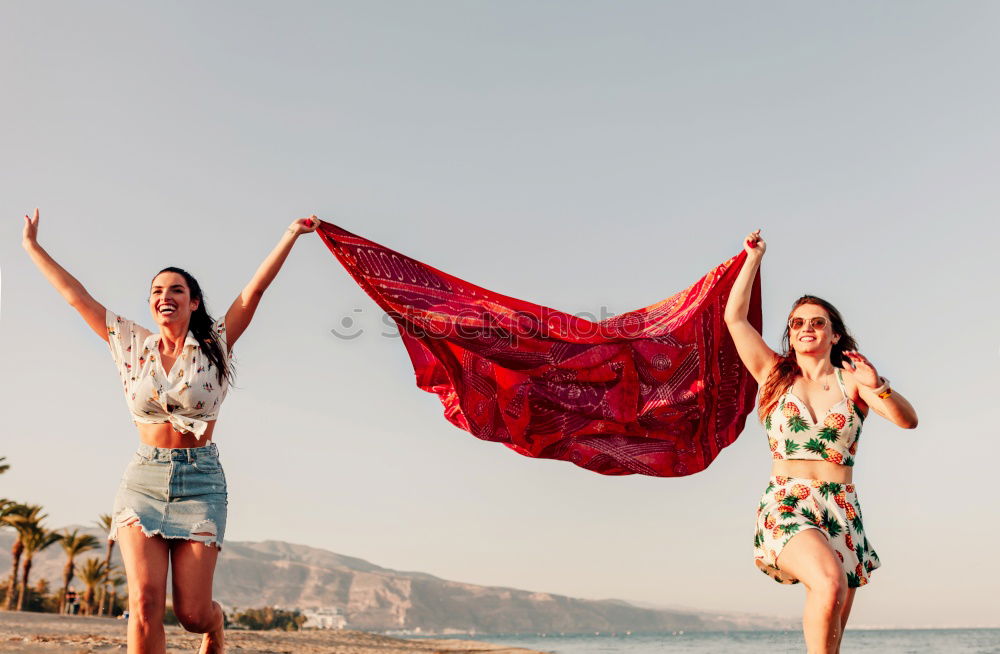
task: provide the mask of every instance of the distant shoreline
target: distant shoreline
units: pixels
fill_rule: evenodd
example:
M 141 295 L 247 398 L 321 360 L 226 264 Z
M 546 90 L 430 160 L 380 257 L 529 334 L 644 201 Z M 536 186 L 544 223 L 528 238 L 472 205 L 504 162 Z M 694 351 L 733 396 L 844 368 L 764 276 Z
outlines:
M 715 630 L 692 629 L 677 632 L 665 631 L 647 631 L 555 632 L 516 632 L 486 633 L 422 634 L 400 635 L 395 637 L 418 640 L 425 639 L 470 639 L 523 638 L 546 637 L 556 638 L 595 637 L 623 638 L 631 636 L 663 636 L 677 633 L 694 634 L 759 633 L 781 633 L 792 632 L 799 633 L 799 629 L 731 629 Z M 914 627 L 850 626 L 847 631 L 873 631 L 896 632 L 929 631 L 939 632 L 994 631 L 1000 632 L 1000 627 L 980 626 L 958 627 L 953 626 L 947 627 L 920 626 Z
M 227 643 L 249 654 L 278 651 L 293 651 L 297 654 L 431 654 L 435 652 L 449 652 L 455 654 L 541 654 L 534 650 L 494 645 L 486 642 L 454 639 L 404 639 L 351 630 L 308 630 L 293 632 L 232 630 L 227 632 Z M 126 644 L 126 623 L 123 619 L 22 612 L 0 612 L 0 652 L 35 653 L 39 651 L 72 654 L 80 652 L 119 652 Z M 189 633 L 176 626 L 166 627 L 169 654 L 196 651 L 202 636 Z
M 608 634 L 599 636 L 592 634 L 531 636 L 493 635 L 482 637 L 509 647 L 516 647 L 567 654 L 607 654 L 611 653 L 632 654 L 717 654 L 721 652 L 738 652 L 742 654 L 780 654 L 805 651 L 801 630 L 772 631 L 756 631 L 699 632 L 617 635 Z M 954 654 L 977 654 L 1000 651 L 1000 629 L 991 628 L 973 629 L 848 629 L 845 634 L 844 651 L 860 654 L 903 654 L 907 652 L 950 652 Z

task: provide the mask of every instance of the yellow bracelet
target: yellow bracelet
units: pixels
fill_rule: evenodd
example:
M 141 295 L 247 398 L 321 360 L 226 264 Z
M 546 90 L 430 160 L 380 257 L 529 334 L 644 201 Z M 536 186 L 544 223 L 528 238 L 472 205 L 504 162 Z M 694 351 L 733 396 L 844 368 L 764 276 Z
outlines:
M 889 380 L 883 377 L 880 377 L 881 385 L 872 391 L 881 399 L 886 399 L 892 395 L 892 391 Z

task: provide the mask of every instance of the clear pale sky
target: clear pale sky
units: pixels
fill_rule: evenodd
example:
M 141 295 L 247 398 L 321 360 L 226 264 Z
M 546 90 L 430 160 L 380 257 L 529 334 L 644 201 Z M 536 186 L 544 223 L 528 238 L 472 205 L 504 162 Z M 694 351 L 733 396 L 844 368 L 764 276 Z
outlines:
M 23 213 L 41 207 L 40 243 L 109 308 L 149 326 L 146 296 L 151 276 L 165 265 L 180 265 L 198 276 L 214 314 L 225 310 L 292 219 L 312 213 L 477 284 L 570 312 L 617 313 L 658 302 L 738 251 L 742 236 L 760 226 L 769 245 L 763 268 L 765 338 L 775 346 L 790 303 L 805 291 L 827 298 L 842 310 L 863 351 L 919 410 L 920 427 L 906 432 L 873 415 L 865 427 L 855 472 L 868 532 L 884 564 L 857 598 L 852 625 L 999 626 L 994 596 L 1000 580 L 997 462 L 998 325 L 996 258 L 1000 138 L 999 5 L 988 2 L 550 2 L 6 2 L 0 23 L 1 165 L 0 453 L 11 463 L 0 494 L 46 506 L 52 526 L 90 522 L 107 511 L 136 440 L 108 348 L 42 278 L 20 247 Z M 230 485 L 229 540 L 283 539 L 465 582 L 704 609 L 798 615 L 804 591 L 765 579 L 752 563 L 753 512 L 770 470 L 766 439 L 756 422 L 706 471 L 687 479 L 605 478 L 565 463 L 531 460 L 462 432 L 445 421 L 437 398 L 418 390 L 399 338 L 384 337 L 381 315 L 316 237 L 301 238 L 236 349 L 239 376 L 215 431 Z M 349 316 L 362 335 L 346 341 L 331 334 Z

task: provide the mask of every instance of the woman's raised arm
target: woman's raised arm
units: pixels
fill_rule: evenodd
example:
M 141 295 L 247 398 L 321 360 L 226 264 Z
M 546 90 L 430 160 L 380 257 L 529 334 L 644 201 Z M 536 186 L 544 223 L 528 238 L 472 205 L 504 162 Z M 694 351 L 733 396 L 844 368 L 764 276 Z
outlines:
M 225 319 L 227 338 L 227 348 L 231 350 L 236 341 L 249 325 L 263 294 L 278 273 L 299 235 L 316 231 L 319 225 L 318 219 L 313 215 L 308 218 L 299 219 L 293 222 L 283 234 L 278 244 L 261 264 L 253 277 L 227 311 Z
M 760 229 L 746 236 L 744 247 L 747 257 L 730 293 L 725 312 L 725 320 L 742 361 L 759 384 L 763 383 L 779 356 L 764 341 L 761 335 L 748 319 L 748 315 L 753 283 L 767 245 L 760 236 Z
M 82 284 L 56 262 L 37 242 L 37 237 L 39 218 L 39 211 L 36 207 L 33 219 L 26 215 L 22 241 L 22 245 L 38 268 L 46 278 L 73 308 L 77 310 L 87 323 L 104 341 L 108 342 L 108 334 L 105 320 L 106 309 L 89 294 Z

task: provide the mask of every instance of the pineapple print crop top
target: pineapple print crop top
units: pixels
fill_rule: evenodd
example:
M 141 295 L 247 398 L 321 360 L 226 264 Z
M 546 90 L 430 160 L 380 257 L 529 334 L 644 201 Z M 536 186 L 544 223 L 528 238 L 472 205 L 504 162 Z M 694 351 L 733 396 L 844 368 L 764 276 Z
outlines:
M 765 427 L 773 459 L 784 460 L 823 460 L 846 466 L 853 466 L 862 424 L 864 418 L 848 395 L 842 377 L 842 371 L 838 368 L 836 372 L 837 381 L 844 398 L 828 410 L 820 423 L 812 423 L 808 407 L 791 392 L 791 385 L 779 399 L 773 411 L 765 418 Z
M 109 345 L 123 383 L 127 403 L 134 422 L 148 424 L 170 423 L 176 430 L 202 436 L 208 427 L 208 421 L 216 419 L 219 409 L 228 389 L 227 380 L 219 384 L 217 371 L 191 332 L 187 335 L 182 353 L 178 356 L 169 372 L 165 372 L 159 357 L 160 333 L 154 333 L 107 310 L 106 319 Z M 213 323 L 212 329 L 218 337 L 224 356 L 230 356 L 226 339 L 225 316 Z

